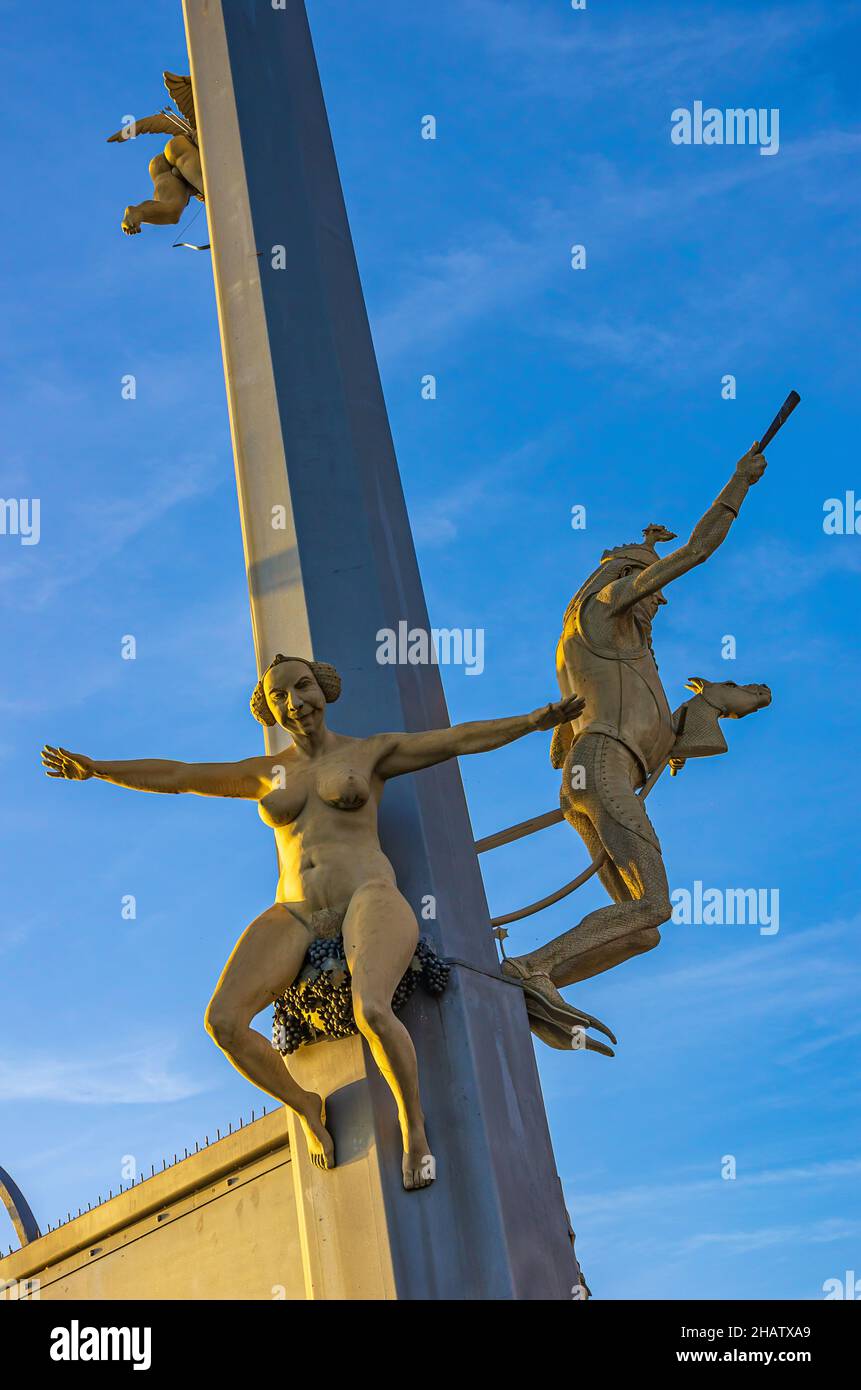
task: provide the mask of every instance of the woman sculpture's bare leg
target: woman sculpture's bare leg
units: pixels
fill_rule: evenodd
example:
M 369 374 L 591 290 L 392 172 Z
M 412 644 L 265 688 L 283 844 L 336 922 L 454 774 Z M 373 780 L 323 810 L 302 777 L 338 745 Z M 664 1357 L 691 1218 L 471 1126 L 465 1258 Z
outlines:
M 231 1063 L 248 1080 L 293 1110 L 299 1117 L 305 1133 L 312 1162 L 325 1169 L 334 1166 L 334 1144 L 325 1124 L 323 1101 L 318 1094 L 304 1090 L 290 1074 L 281 1056 L 251 1024 L 253 1018 L 291 985 L 302 965 L 313 934 L 287 905 L 275 904 L 254 920 L 241 937 L 226 964 L 206 1012 L 205 1024 L 207 1031 Z
M 411 1190 L 428 1186 L 435 1176 L 435 1164 L 429 1150 L 419 1089 L 416 1055 L 410 1035 L 392 1011 L 392 997 L 415 952 L 418 936 L 417 922 L 412 909 L 394 885 L 384 879 L 368 882 L 353 894 L 343 926 L 345 952 L 352 977 L 353 1006 L 357 1025 L 368 1043 L 377 1066 L 393 1092 L 398 1109 L 404 1152 L 402 1168 L 404 1187 Z

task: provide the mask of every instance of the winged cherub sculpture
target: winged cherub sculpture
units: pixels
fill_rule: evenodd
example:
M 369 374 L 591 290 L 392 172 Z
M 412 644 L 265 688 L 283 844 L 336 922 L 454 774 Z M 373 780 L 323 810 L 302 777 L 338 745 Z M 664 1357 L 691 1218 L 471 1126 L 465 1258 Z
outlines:
M 164 83 L 177 109 L 167 106 L 156 114 L 139 121 L 130 118 L 120 130 L 108 137 L 108 142 L 125 142 L 143 134 L 167 134 L 169 138 L 162 153 L 150 160 L 149 169 L 154 189 L 154 198 L 127 207 L 121 224 L 123 232 L 130 236 L 140 233 L 144 222 L 159 225 L 177 224 L 191 197 L 205 201 L 191 77 L 164 72 Z

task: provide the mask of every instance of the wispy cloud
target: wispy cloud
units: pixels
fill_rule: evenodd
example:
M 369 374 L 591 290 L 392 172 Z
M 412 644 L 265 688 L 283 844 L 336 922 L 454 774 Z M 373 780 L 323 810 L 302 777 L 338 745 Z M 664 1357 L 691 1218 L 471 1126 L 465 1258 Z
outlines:
M 48 547 L 43 531 L 48 523 L 44 506 L 42 514 L 43 539 L 39 547 L 21 548 L 0 570 L 0 594 L 19 609 L 28 611 L 40 609 L 53 602 L 61 592 L 96 573 L 138 535 L 185 504 L 212 491 L 225 480 L 211 456 L 187 455 L 150 475 L 149 482 L 131 495 L 90 497 L 70 504 L 60 524 L 65 524 L 66 536 L 55 546 Z
M 680 1253 L 688 1253 L 721 1247 L 738 1254 L 758 1251 L 772 1247 L 793 1244 L 802 1249 L 809 1245 L 824 1244 L 856 1238 L 861 1234 L 861 1221 L 852 1221 L 839 1218 L 829 1218 L 804 1224 L 775 1226 L 732 1231 L 699 1233 L 679 1242 L 677 1248 Z
M 444 545 L 457 538 L 460 522 L 469 517 L 472 536 L 489 525 L 499 510 L 510 505 L 512 492 L 522 490 L 524 476 L 531 481 L 548 457 L 555 432 L 546 431 L 539 436 L 525 442 L 474 468 L 457 483 L 432 499 L 418 504 L 412 512 L 414 534 L 418 543 L 427 547 Z M 480 510 L 484 525 L 476 524 L 475 513 Z
M 406 265 L 397 298 L 375 316 L 374 331 L 382 363 L 394 365 L 420 347 L 424 353 L 451 339 L 471 324 L 498 310 L 500 304 L 515 304 L 545 281 L 552 268 L 551 256 L 555 248 L 557 262 L 564 261 L 567 227 L 566 215 L 547 201 L 533 207 L 519 230 L 493 222 L 468 228 L 458 243 Z
M 694 231 L 707 207 L 712 222 L 723 202 L 749 185 L 762 190 L 762 161 L 738 160 L 722 168 L 712 163 L 697 173 L 680 163 L 663 176 L 646 173 L 635 165 L 620 167 L 600 158 L 586 156 L 576 161 L 571 180 L 577 195 L 565 200 L 523 197 L 513 205 L 510 222 L 483 222 L 464 229 L 457 243 L 404 265 L 394 298 L 373 317 L 381 361 L 391 369 L 413 367 L 409 357 L 420 350 L 424 361 L 491 317 L 497 319 L 530 303 L 529 316 L 519 320 L 518 333 L 534 332 L 566 342 L 594 366 L 632 364 L 649 373 L 677 372 L 680 353 L 706 371 L 733 360 L 753 336 L 759 342 L 758 326 L 767 315 L 771 336 L 794 325 L 801 293 L 777 254 L 757 240 L 756 264 L 745 270 L 743 252 L 753 228 L 736 221 L 728 230 L 740 268 L 728 278 L 724 263 L 698 265 L 696 278 L 680 273 L 673 295 L 651 306 L 646 280 L 633 296 L 643 301 L 637 309 L 627 279 L 621 291 L 615 280 L 606 282 L 605 304 L 578 308 L 578 297 L 570 295 L 564 316 L 550 311 L 541 296 L 576 273 L 568 268 L 568 246 L 581 241 L 600 253 L 605 266 L 630 258 L 632 245 L 641 261 L 650 238 L 659 241 L 666 255 L 667 228 L 672 226 L 674 239 Z M 820 131 L 780 151 L 782 177 L 803 172 L 808 200 L 839 178 L 847 160 L 861 153 L 861 131 Z M 772 288 L 777 282 L 790 287 L 777 299 Z
M 821 35 L 834 32 L 857 18 L 857 8 L 847 3 L 820 4 L 793 9 L 780 5 L 708 13 L 699 4 L 651 6 L 647 25 L 639 14 L 626 21 L 623 17 L 611 26 L 593 21 L 591 12 L 575 13 L 566 7 L 546 9 L 512 0 L 459 0 L 457 11 L 459 28 L 467 32 L 471 42 L 483 42 L 489 55 L 508 66 L 522 84 L 540 83 L 544 95 L 557 84 L 568 101 L 573 64 L 581 75 L 585 96 L 603 87 L 648 89 L 688 78 L 692 72 L 707 76 L 729 69 L 741 80 L 761 71 L 764 63 L 808 41 L 812 30 Z
M 747 604 L 767 605 L 784 604 L 826 582 L 861 572 L 861 548 L 853 544 L 850 537 L 830 537 L 828 544 L 813 552 L 807 552 L 801 557 L 792 545 L 782 538 L 772 537 L 749 541 L 743 555 L 733 553 L 728 558 L 728 577 L 740 599 Z
M 0 1102 L 50 1101 L 81 1105 L 146 1104 L 180 1101 L 203 1092 L 207 1087 L 172 1067 L 175 1044 L 161 1039 L 124 1049 L 74 1058 L 59 1050 L 54 1054 L 32 1050 L 13 1051 L 7 1046 L 0 1061 Z
M 826 1003 L 851 997 L 857 990 L 860 966 L 845 958 L 844 943 L 857 937 L 861 918 L 853 917 L 759 940 L 755 943 L 665 972 L 652 986 L 668 996 L 699 997 L 701 1008 L 708 1008 L 710 1002 L 718 1013 L 725 1012 L 726 999 L 732 997 L 748 1016 L 787 1011 L 788 1025 L 797 1026 L 799 1010 L 814 1010 Z M 629 975 L 618 979 L 617 996 L 642 987 Z M 706 928 L 688 928 L 667 924 L 664 933 L 710 930 Z
M 675 1206 L 687 1200 L 713 1195 L 727 1185 L 716 1166 L 711 1176 L 687 1181 L 683 1174 L 660 1184 L 631 1186 L 593 1195 L 585 1193 L 576 1197 L 578 1215 L 590 1220 L 607 1217 L 612 1219 L 639 1209 L 654 1211 L 669 1204 Z M 781 1168 L 764 1169 L 757 1172 L 740 1172 L 732 1181 L 733 1192 L 741 1193 L 750 1190 L 804 1184 L 837 1184 L 845 1182 L 855 1183 L 861 1176 L 861 1157 L 852 1158 Z

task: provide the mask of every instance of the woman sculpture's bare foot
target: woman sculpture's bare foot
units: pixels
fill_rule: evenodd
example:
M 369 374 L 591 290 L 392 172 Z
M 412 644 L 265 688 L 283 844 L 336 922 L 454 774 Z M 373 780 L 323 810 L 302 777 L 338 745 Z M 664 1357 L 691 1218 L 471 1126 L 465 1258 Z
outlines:
M 405 1190 L 415 1190 L 429 1186 L 434 1181 L 436 1174 L 436 1161 L 430 1152 L 426 1134 L 423 1127 L 410 1135 L 402 1162 L 403 1183 Z
M 304 1130 L 310 1158 L 313 1165 L 323 1169 L 329 1169 L 335 1166 L 335 1158 L 334 1143 L 326 1125 L 325 1103 L 320 1096 L 314 1093 L 309 1093 L 309 1110 L 296 1112 Z

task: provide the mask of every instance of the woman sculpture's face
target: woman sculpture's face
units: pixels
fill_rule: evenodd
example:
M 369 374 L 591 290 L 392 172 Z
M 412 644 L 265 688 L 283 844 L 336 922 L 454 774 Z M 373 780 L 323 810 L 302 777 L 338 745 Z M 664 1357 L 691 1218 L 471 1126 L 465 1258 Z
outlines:
M 292 734 L 309 737 L 324 725 L 325 698 L 315 678 L 309 668 L 300 661 L 288 661 L 271 668 L 264 677 L 264 689 L 269 706 L 279 725 Z

